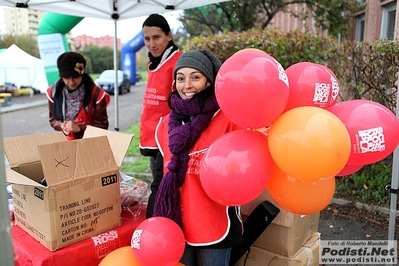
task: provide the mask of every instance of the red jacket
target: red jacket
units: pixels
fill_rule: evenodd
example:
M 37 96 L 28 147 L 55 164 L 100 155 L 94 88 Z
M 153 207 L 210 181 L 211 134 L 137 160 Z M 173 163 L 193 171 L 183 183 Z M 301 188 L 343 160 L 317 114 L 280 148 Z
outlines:
M 231 222 L 228 215 L 228 207 L 220 204 L 211 199 L 205 192 L 202 187 L 200 180 L 200 163 L 206 151 L 214 141 L 225 133 L 242 128 L 229 120 L 223 113 L 219 111 L 215 115 L 210 124 L 201 135 L 190 151 L 189 156 L 189 160 L 185 180 L 180 190 L 183 230 L 187 243 L 193 246 L 204 246 L 216 244 L 223 240 L 227 236 Z M 170 160 L 171 156 L 168 146 L 168 126 L 169 116 L 164 116 L 158 124 L 156 135 L 160 150 L 164 157 L 164 174 L 168 171 L 167 166 Z
M 82 104 L 82 106 L 79 112 L 74 121 L 80 128 L 80 132 L 75 133 L 65 137 L 69 140 L 78 139 L 82 138 L 87 125 L 90 125 L 105 129 L 108 129 L 109 124 L 108 119 L 106 108 L 110 101 L 110 97 L 103 89 L 99 88 L 94 84 L 91 97 L 91 100 L 88 105 L 86 111 Z M 55 86 L 50 86 L 46 92 L 47 97 L 49 101 L 49 118 L 51 126 L 56 130 L 62 131 L 61 126 L 63 120 L 58 119 L 54 118 L 53 107 L 56 104 L 63 104 L 61 103 L 55 103 L 53 97 L 53 87 Z M 94 100 L 95 95 L 98 88 L 97 98 Z M 92 107 L 95 102 L 95 108 Z M 94 117 L 93 114 L 93 108 L 94 110 Z
M 177 50 L 171 55 L 160 65 L 154 70 L 148 70 L 148 77 L 147 86 L 145 91 L 140 124 L 140 149 L 150 149 L 154 150 L 158 149 L 155 139 L 155 129 L 161 117 L 167 115 L 170 111 L 168 104 L 168 99 L 169 95 L 172 91 L 172 86 L 174 78 L 174 70 L 176 62 L 182 53 L 181 51 Z

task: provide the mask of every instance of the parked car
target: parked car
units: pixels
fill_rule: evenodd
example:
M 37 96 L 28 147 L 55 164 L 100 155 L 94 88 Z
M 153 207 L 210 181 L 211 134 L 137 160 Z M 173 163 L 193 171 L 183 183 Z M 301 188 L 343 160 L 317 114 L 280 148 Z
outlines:
M 115 70 L 104 70 L 100 75 L 95 81 L 96 84 L 103 89 L 108 93 L 110 94 L 114 94 L 115 74 Z M 118 70 L 117 72 L 118 78 L 117 80 L 119 92 L 117 93 L 122 94 L 130 92 L 130 80 L 127 74 L 120 70 Z
M 143 80 L 142 76 L 138 73 L 136 73 L 136 82 L 141 82 Z

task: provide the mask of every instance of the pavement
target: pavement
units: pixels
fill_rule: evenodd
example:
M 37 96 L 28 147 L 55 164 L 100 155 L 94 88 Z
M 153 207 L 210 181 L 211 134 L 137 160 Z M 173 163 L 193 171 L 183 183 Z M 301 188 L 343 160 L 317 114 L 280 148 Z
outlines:
M 19 110 L 26 109 L 39 106 L 48 104 L 48 100 L 46 94 L 42 93 L 40 94 L 36 94 L 29 96 L 15 96 L 11 98 L 11 105 L 2 107 L 0 107 L 0 113 L 4 113 L 11 112 Z

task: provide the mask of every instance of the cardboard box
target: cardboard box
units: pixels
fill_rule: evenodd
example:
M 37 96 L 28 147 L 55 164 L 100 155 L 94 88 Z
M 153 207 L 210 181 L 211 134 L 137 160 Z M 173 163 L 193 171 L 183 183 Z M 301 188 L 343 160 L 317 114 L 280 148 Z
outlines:
M 272 198 L 269 194 L 267 190 L 265 189 L 259 196 L 252 201 L 246 204 L 241 206 L 240 210 L 242 215 L 249 216 L 256 207 L 262 202 L 267 200 L 280 209 L 280 213 L 276 216 L 272 222 L 274 224 L 283 225 L 281 226 L 291 227 L 293 224 L 295 214 L 289 212 L 280 207 Z
M 270 224 L 254 243 L 254 246 L 271 251 L 275 253 L 290 257 L 294 256 L 301 248 L 304 243 L 316 232 L 318 228 L 319 218 L 319 212 L 318 214 L 307 216 L 295 215 L 293 221 L 292 227 L 287 227 L 275 224 Z
M 121 225 L 120 182 L 119 168 L 133 136 L 128 134 L 113 132 L 93 127 L 88 127 L 82 140 L 67 141 L 64 135 L 60 132 L 4 138 L 4 149 L 10 168 L 6 169 L 7 182 L 12 183 L 12 191 L 15 215 L 15 223 L 50 250 L 53 251 L 110 230 Z M 47 187 L 37 183 L 46 177 Z
M 290 257 L 296 254 L 302 246 L 318 229 L 319 217 L 319 213 L 312 215 L 307 215 L 305 216 L 291 213 L 281 208 L 270 196 L 266 189 L 262 194 L 253 201 L 241 207 L 241 213 L 247 217 L 257 205 L 266 200 L 270 201 L 273 204 L 280 209 L 280 212 L 272 222 L 259 237 L 255 242 L 254 246 L 271 251 L 275 253 Z
M 301 266 L 305 265 L 310 266 L 319 266 L 319 255 L 320 237 L 320 233 L 316 232 L 300 249 L 295 256 L 291 257 L 284 256 L 267 250 L 252 246 L 249 253 L 247 259 L 245 254 L 237 263 L 236 266 Z

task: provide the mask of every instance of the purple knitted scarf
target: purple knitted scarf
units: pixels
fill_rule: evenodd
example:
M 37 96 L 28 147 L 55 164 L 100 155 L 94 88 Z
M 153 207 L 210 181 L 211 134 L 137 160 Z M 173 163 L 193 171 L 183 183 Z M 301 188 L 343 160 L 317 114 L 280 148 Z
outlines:
M 169 140 L 169 148 L 172 155 L 171 159 L 167 167 L 169 171 L 165 174 L 161 182 L 156 198 L 154 209 L 154 216 L 161 216 L 169 218 L 173 220 L 181 226 L 182 222 L 180 208 L 180 204 L 179 189 L 182 185 L 185 179 L 186 174 L 190 148 L 193 146 L 200 136 L 210 123 L 215 113 L 219 108 L 215 94 L 211 94 L 205 101 L 201 109 L 199 102 L 199 97 L 193 97 L 192 99 L 184 100 L 179 97 L 177 93 L 174 93 L 171 98 L 171 102 L 173 109 L 169 116 L 168 130 Z M 182 124 L 181 115 L 196 117 L 190 122 Z

